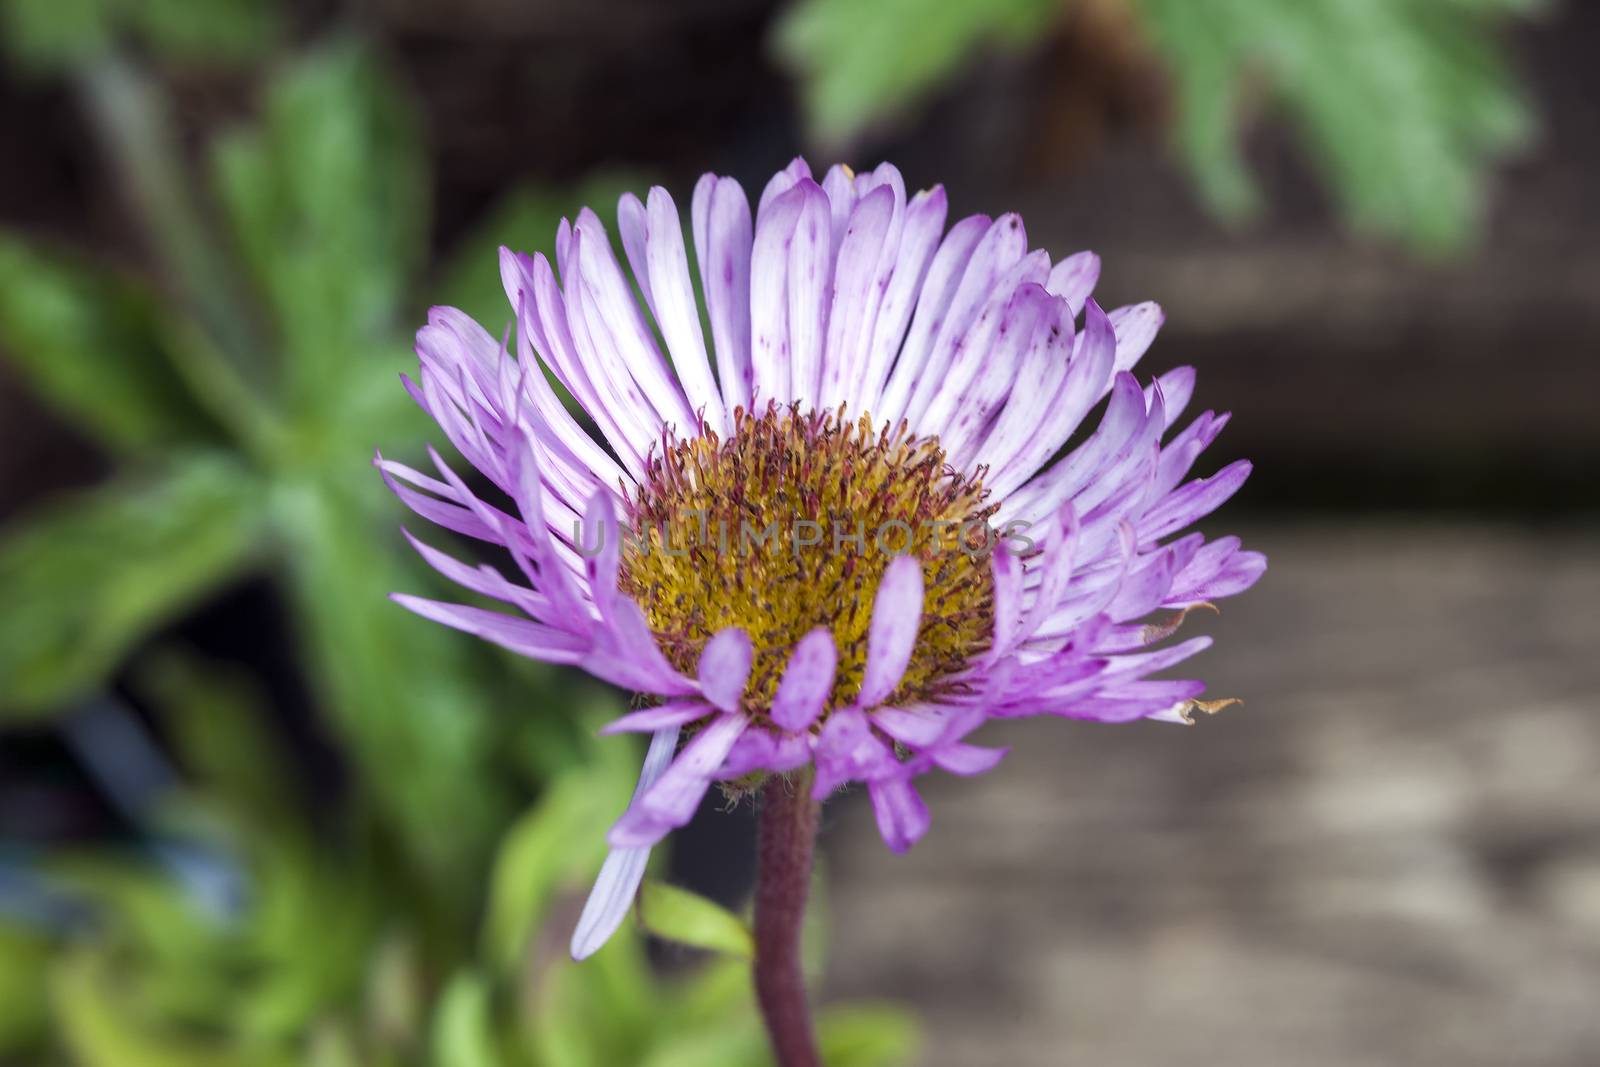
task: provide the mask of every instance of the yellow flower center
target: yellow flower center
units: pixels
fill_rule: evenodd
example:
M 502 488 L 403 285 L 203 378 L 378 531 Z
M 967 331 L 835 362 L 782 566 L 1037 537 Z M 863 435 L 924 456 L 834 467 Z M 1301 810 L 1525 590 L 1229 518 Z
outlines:
M 989 549 L 996 543 L 980 469 L 968 478 L 950 468 L 937 438 L 913 438 L 904 426 L 874 430 L 869 415 L 847 422 L 844 410 L 815 414 L 770 405 L 760 418 L 736 411 L 734 431 L 725 441 L 709 430 L 693 440 L 666 443 L 662 454 L 652 457 L 643 487 L 630 496 L 621 563 L 620 588 L 641 606 L 669 661 L 691 676 L 707 640 L 728 626 L 748 632 L 755 650 L 743 706 L 756 724 L 772 726 L 766 716 L 795 643 L 818 626 L 830 629 L 838 652 L 837 678 L 822 715 L 855 699 L 866 663 L 868 631 L 878 584 L 893 556 L 912 552 L 922 560 L 925 592 L 915 651 L 892 700 L 909 701 L 936 695 L 957 685 L 951 677 L 992 643 L 993 611 Z

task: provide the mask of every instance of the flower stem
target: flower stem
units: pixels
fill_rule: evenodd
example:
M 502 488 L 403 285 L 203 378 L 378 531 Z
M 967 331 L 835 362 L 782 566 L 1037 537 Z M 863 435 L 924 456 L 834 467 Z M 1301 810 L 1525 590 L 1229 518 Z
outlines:
M 791 776 L 773 775 L 762 790 L 755 916 L 756 956 L 754 974 L 757 995 L 779 1067 L 817 1067 L 820 1063 L 808 1005 L 800 949 L 800 937 L 813 863 L 813 850 L 819 818 L 819 805 L 810 798 L 810 770 Z

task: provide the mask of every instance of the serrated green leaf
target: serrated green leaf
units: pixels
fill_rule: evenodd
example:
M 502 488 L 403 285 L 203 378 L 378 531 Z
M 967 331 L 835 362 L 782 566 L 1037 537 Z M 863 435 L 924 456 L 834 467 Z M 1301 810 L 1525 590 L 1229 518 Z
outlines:
M 416 118 L 405 93 L 373 55 L 352 42 L 339 42 L 298 57 L 269 87 L 260 126 L 236 131 L 213 146 L 214 179 L 238 242 L 259 285 L 267 295 L 288 360 L 291 406 L 300 411 L 338 408 L 348 396 L 373 387 L 373 364 L 360 358 L 392 351 L 397 359 L 405 348 L 393 345 L 400 310 L 425 248 L 427 228 L 427 174 Z
M 195 456 L 177 464 L 161 476 L 118 483 L 66 498 L 13 528 L 0 544 L 0 585 L 7 608 L 0 620 L 0 705 L 14 714 L 36 714 L 63 707 L 66 701 L 98 684 L 144 634 L 182 611 L 248 564 L 261 532 L 259 491 L 249 474 L 221 456 Z
M 744 921 L 715 902 L 680 887 L 649 881 L 643 885 L 640 896 L 640 918 L 645 928 L 657 936 L 683 944 L 746 959 L 754 959 L 755 949 L 753 932 Z
M 805 113 L 814 137 L 825 144 L 838 145 L 905 107 L 958 70 L 973 53 L 986 44 L 1028 42 L 1064 10 L 1063 0 L 878 0 L 869 4 L 854 0 L 803 0 L 793 5 L 777 25 L 774 44 L 780 58 L 799 72 Z
M 134 280 L 31 246 L 17 238 L 0 233 L 0 351 L 44 399 L 114 447 L 140 449 L 217 438 L 217 428 L 200 409 L 165 352 L 162 317 L 166 313 L 153 296 Z
M 1493 36 L 1497 21 L 1537 6 L 1529 0 L 1309 0 L 1293 4 L 1262 4 L 1247 0 L 1136 0 L 1152 40 L 1173 72 L 1178 110 L 1177 140 L 1205 197 L 1223 216 L 1238 217 L 1256 207 L 1257 193 L 1240 156 L 1241 90 L 1247 81 L 1259 81 L 1297 126 L 1357 229 L 1400 235 L 1424 251 L 1454 248 L 1471 239 L 1484 211 L 1488 167 L 1528 139 L 1533 122 Z

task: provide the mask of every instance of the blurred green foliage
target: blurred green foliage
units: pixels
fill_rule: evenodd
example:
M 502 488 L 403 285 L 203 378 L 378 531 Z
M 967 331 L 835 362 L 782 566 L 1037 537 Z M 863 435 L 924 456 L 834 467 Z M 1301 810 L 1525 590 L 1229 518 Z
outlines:
M 30 1051 L 34 1063 L 68 1062 L 88 1067 L 604 1067 L 683 1064 L 698 1067 L 766 1067 L 771 1062 L 753 1008 L 747 964 L 737 956 L 711 961 L 676 978 L 663 978 L 650 966 L 641 936 L 630 927 L 581 967 L 567 959 L 564 940 L 578 896 L 598 868 L 605 821 L 627 801 L 637 768 L 625 747 L 589 741 L 508 834 L 490 868 L 490 899 L 480 921 L 481 938 L 440 953 L 405 886 L 391 882 L 382 852 L 360 846 L 356 825 L 327 826 L 284 785 L 292 777 L 260 730 L 261 714 L 241 681 L 181 657 L 158 659 L 149 680 L 181 759 L 194 772 L 190 795 L 171 798 L 161 830 L 212 857 L 228 857 L 247 873 L 247 898 L 231 906 L 183 891 L 149 858 L 94 852 L 55 857 L 45 875 L 63 898 L 88 906 L 93 923 L 55 936 L 0 923 L 0 1056 Z M 820 1036 L 833 1067 L 883 1067 L 906 1062 L 918 1042 L 914 1027 L 895 1009 L 858 1006 L 822 1013 Z M 710 904 L 673 889 L 699 921 L 743 925 Z M 593 727 L 600 708 L 580 717 Z
M 802 93 L 813 135 L 827 145 L 844 142 L 877 121 L 900 110 L 954 74 L 976 49 L 993 44 L 1027 45 L 1041 34 L 1061 12 L 1063 0 L 803 0 L 794 4 L 777 27 L 777 51 L 804 74 Z
M 157 281 L 129 275 L 103 261 L 0 232 L 0 353 L 41 399 L 102 444 L 114 471 L 105 483 L 60 498 L 0 532 L 0 724 L 41 726 L 101 693 L 116 673 L 149 709 L 183 773 L 181 792 L 141 817 L 141 844 L 0 861 L 39 880 L 60 912 L 51 921 L 0 914 L 0 1059 L 88 1067 L 402 1067 L 610 1067 L 681 1064 L 762 1067 L 769 1059 L 752 1004 L 742 920 L 681 890 L 653 887 L 649 927 L 658 935 L 733 954 L 663 979 L 633 925 L 581 967 L 570 962 L 564 942 L 603 854 L 605 828 L 628 801 L 640 755 L 627 743 L 591 741 L 615 698 L 412 617 L 386 601 L 391 590 L 443 591 L 398 535 L 401 512 L 370 467 L 375 444 L 404 457 L 437 435 L 398 384 L 427 294 L 460 304 L 498 330 L 505 312 L 493 246 L 550 251 L 558 218 L 585 202 L 613 201 L 621 181 L 603 176 L 578 189 L 516 191 L 438 272 L 427 271 L 429 172 L 420 125 L 408 97 L 368 48 L 344 38 L 289 55 L 275 52 L 277 6 L 250 0 L 5 0 L 0 17 L 14 60 L 76 86 L 144 226 Z M 241 579 L 265 574 L 281 592 L 320 719 L 353 779 L 337 798 L 308 796 L 303 771 L 281 753 L 273 715 L 250 678 L 171 647 L 161 630 Z M 266 72 L 258 118 L 192 151 L 177 134 L 162 81 L 129 58 L 128 44 L 183 63 L 255 56 Z M 916 1031 L 898 1010 L 854 1008 L 821 1020 L 831 1064 L 887 1067 L 912 1055 Z
M 97 59 L 107 52 L 119 35 L 128 35 L 161 54 L 177 60 L 210 64 L 229 63 L 263 54 L 273 46 L 281 30 L 280 10 L 275 0 L 8 0 L 0 6 L 0 25 L 13 59 L 33 71 L 52 72 Z
M 1533 120 L 1494 32 L 1507 20 L 1548 6 L 1544 0 L 1299 0 L 1287 4 L 1254 0 L 1099 0 L 1124 5 L 1171 76 L 1175 117 L 1174 138 L 1202 197 L 1223 219 L 1240 220 L 1259 210 L 1259 196 L 1241 152 L 1246 123 L 1261 102 L 1276 107 L 1293 124 L 1356 229 L 1398 236 L 1425 253 L 1459 247 L 1474 237 L 1484 209 L 1488 170 L 1531 137 Z M 909 101 L 954 78 L 973 53 L 987 45 L 1030 45 L 1073 16 L 1074 0 L 797 0 L 776 28 L 775 50 L 802 75 L 802 93 L 812 131 L 822 142 L 837 145 L 904 109 Z

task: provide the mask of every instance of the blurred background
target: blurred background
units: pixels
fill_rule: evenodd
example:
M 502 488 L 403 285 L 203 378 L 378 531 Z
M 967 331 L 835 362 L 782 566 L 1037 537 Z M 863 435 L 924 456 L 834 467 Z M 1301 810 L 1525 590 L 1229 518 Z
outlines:
M 912 188 L 945 182 L 955 213 L 1021 211 L 1036 247 L 1101 252 L 1106 306 L 1154 298 L 1168 311 L 1152 367 L 1197 366 L 1200 405 L 1236 413 L 1208 463 L 1252 457 L 1255 478 L 1211 526 L 1269 554 L 1267 578 L 1202 625 L 1219 639 L 1199 669 L 1236 707 L 1191 729 L 1027 721 L 993 734 L 1014 753 L 981 781 L 929 780 L 934 830 L 905 858 L 884 851 L 857 796 L 829 804 L 813 955 L 830 1065 L 1593 1065 L 1600 1054 L 1600 727 L 1600 113 L 1593 94 L 1600 7 L 1519 0 L 797 0 L 0 0 L 0 1059 L 4 1063 L 116 1067 L 761 1065 L 766 1062 L 729 909 L 743 908 L 752 868 L 750 812 L 712 804 L 660 863 L 663 883 L 646 895 L 643 925 L 694 950 L 630 930 L 587 965 L 572 966 L 563 949 L 639 754 L 592 731 L 622 698 L 595 683 L 506 657 L 398 611 L 384 594 L 436 588 L 398 536 L 402 516 L 369 467 L 374 446 L 403 458 L 439 437 L 397 386 L 426 306 L 452 302 L 501 327 L 495 245 L 548 249 L 557 219 L 589 201 L 609 220 L 619 191 L 664 183 L 682 203 L 701 170 L 735 174 L 750 192 L 790 159 L 899 164 Z

